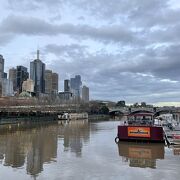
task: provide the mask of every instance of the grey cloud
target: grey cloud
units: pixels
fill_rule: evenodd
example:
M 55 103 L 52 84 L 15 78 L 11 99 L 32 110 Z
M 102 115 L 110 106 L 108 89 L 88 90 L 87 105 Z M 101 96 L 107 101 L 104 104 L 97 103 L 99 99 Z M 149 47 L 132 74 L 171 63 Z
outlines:
M 84 46 L 80 46 L 76 44 L 72 45 L 64 46 L 59 46 L 51 44 L 46 46 L 45 51 L 53 53 L 57 55 L 57 56 L 61 55 L 62 58 L 66 59 L 70 58 L 75 61 L 77 65 L 86 71 L 86 67 L 89 68 L 93 68 L 92 72 L 99 73 L 100 70 L 104 69 L 102 76 L 106 77 L 107 76 L 111 77 L 111 73 L 116 74 L 116 78 L 118 79 L 119 73 L 143 73 L 153 75 L 158 78 L 162 79 L 179 80 L 179 73 L 180 63 L 179 59 L 180 55 L 180 45 L 164 46 L 157 48 L 147 48 L 133 49 L 124 53 L 112 54 L 105 52 L 94 53 L 94 54 L 90 53 L 88 47 Z M 85 68 L 84 65 L 81 61 L 87 64 Z M 92 67 L 95 66 L 95 68 Z
M 155 13 L 156 11 L 167 7 L 167 0 L 162 1 L 160 0 L 153 0 L 149 1 L 139 0 L 114 0 L 108 1 L 110 0 L 97 0 L 99 1 L 93 0 L 89 1 L 83 0 L 74 0 L 74 1 L 70 3 L 74 5 L 78 8 L 85 9 L 85 11 L 88 11 L 94 15 L 95 14 L 101 17 L 106 18 L 119 17 L 120 19 L 122 15 L 126 17 L 138 17 L 142 15 L 142 12 L 144 13 L 143 15 L 149 15 Z
M 61 62 L 56 60 L 52 65 L 51 63 L 51 68 L 53 68 L 60 72 L 60 76 L 62 79 L 70 78 L 66 76 L 66 72 L 70 72 L 72 76 L 78 73 L 82 75 L 83 81 L 87 82 L 87 84 L 90 88 L 91 96 L 95 99 L 117 100 L 118 99 L 125 99 L 129 102 L 142 101 L 154 102 L 152 97 L 158 98 L 158 94 L 161 94 L 161 99 L 166 97 L 169 92 L 173 93 L 171 95 L 179 90 L 179 83 L 173 83 L 161 82 L 160 79 L 156 78 L 144 77 L 140 76 L 135 73 L 124 73 L 120 71 L 119 72 L 115 71 L 111 66 L 107 67 L 107 64 L 105 63 L 104 67 L 100 67 L 99 64 L 92 62 L 92 64 L 81 61 L 69 62 L 63 61 L 61 58 Z M 163 95 L 164 92 L 164 97 Z
M 10 42 L 10 41 L 15 37 L 11 34 L 3 33 L 5 34 L 0 34 L 0 46 L 4 46 Z
M 45 7 L 49 8 L 54 7 L 52 8 L 57 8 L 58 5 L 61 5 L 61 0 L 53 0 L 53 3 L 52 0 L 30 0 L 32 1 L 26 0 L 8 0 L 8 5 L 10 9 L 17 10 L 32 10 L 30 11 L 36 10 L 42 8 L 42 4 Z
M 43 20 L 31 17 L 26 17 L 9 15 L 8 17 L 1 22 L 0 27 L 0 32 L 2 32 L 11 33 L 17 35 L 15 34 L 36 35 L 57 35 L 58 31 L 58 30 L 57 26 L 54 26 L 47 22 L 46 22 Z
M 178 22 L 179 22 L 180 11 L 176 9 L 172 9 L 170 6 L 171 2 L 170 0 L 152 0 L 148 1 L 144 0 L 110 0 L 112 1 L 106 0 L 93 0 L 89 1 L 83 0 L 73 0 L 75 1 L 68 3 L 75 6 L 85 12 L 89 12 L 89 14 L 95 18 L 99 18 L 103 20 L 106 19 L 106 21 L 109 20 L 109 22 L 115 23 L 122 23 L 126 24 L 130 27 L 140 28 L 148 28 L 157 26 L 158 27 L 160 26 L 167 27 L 167 25 L 173 25 Z
M 79 38 L 90 38 L 101 41 L 105 42 L 108 41 L 110 42 L 129 43 L 136 41 L 136 38 L 132 31 L 129 30 L 117 25 L 111 26 L 103 26 L 96 28 L 97 27 L 92 27 L 88 25 L 83 25 L 63 24 L 59 25 L 53 24 L 37 18 L 32 17 L 12 16 L 13 15 L 9 16 L 1 22 L 0 28 L 0 32 L 6 32 L 14 34 L 35 35 L 45 35 L 54 36 L 60 34 L 64 34 L 78 37 Z
M 62 45 L 48 44 L 50 45 L 48 45 L 44 48 L 44 52 L 47 53 L 51 53 L 56 55 L 57 56 L 61 55 L 62 56 L 66 56 L 64 57 L 69 58 L 71 59 L 85 57 L 87 53 L 88 54 L 86 50 L 87 46 L 80 45 L 78 44 Z
M 180 23 L 178 22 L 179 23 L 174 23 L 173 26 L 167 26 L 167 27 L 163 29 L 163 28 L 156 30 L 151 33 L 150 32 L 148 37 L 147 35 L 147 39 L 149 39 L 149 42 L 158 43 L 171 43 L 176 44 L 174 43 L 179 43 L 180 39 Z
M 105 99 L 125 99 L 130 102 L 147 100 L 148 102 L 161 101 L 164 99 L 180 101 L 178 92 L 180 88 L 179 79 L 179 75 L 180 63 L 179 59 L 180 55 L 180 36 L 179 9 L 171 9 L 168 0 L 103 0 L 93 0 L 89 1 L 85 0 L 69 0 L 65 1 L 57 0 L 53 2 L 50 0 L 39 1 L 35 0 L 30 1 L 26 0 L 9 0 L 14 15 L 10 15 L 0 23 L 0 39 L 4 38 L 1 45 L 9 42 L 13 37 L 18 37 L 18 35 L 33 36 L 48 36 L 60 38 L 57 35 L 65 35 L 71 38 L 69 44 L 63 44 L 59 45 L 50 43 L 44 47 L 43 52 L 49 59 L 51 57 L 49 66 L 60 74 L 61 81 L 71 75 L 81 74 L 84 82 L 90 87 L 92 98 Z M 60 9 L 61 5 L 66 8 L 65 14 L 60 21 L 56 21 L 56 12 L 53 16 L 55 21 L 51 22 L 52 14 L 43 19 L 38 18 L 36 13 L 40 10 L 39 7 L 46 9 L 48 7 Z M 16 16 L 15 10 L 22 11 L 28 7 L 34 11 L 31 18 L 29 15 L 21 16 Z M 83 19 L 80 18 L 72 22 L 69 19 L 76 19 L 72 16 L 82 17 L 83 14 Z M 64 18 L 67 14 L 68 23 L 63 23 Z M 103 49 L 94 53 L 96 47 Z M 88 24 L 77 24 L 77 22 L 82 22 Z M 95 47 L 91 47 L 95 44 Z
M 56 60 L 52 61 L 51 68 L 56 70 L 59 73 L 62 80 L 68 78 L 70 73 L 72 76 L 76 74 L 81 74 L 84 82 L 90 87 L 92 97 L 96 99 L 110 99 L 114 98 L 114 100 L 121 99 L 125 99 L 129 102 L 142 101 L 154 102 L 153 99 L 161 100 L 169 95 L 175 102 L 175 98 L 180 87 L 179 81 L 173 81 L 173 79 L 177 79 L 178 72 L 175 77 L 169 75 L 169 74 L 163 70 L 168 67 L 167 60 L 159 62 L 153 59 L 147 61 L 143 60 L 135 61 L 121 61 L 121 54 L 116 55 L 103 53 L 101 54 L 96 53 L 92 54 L 86 53 L 89 47 L 83 48 L 84 53 L 89 56 L 82 55 L 72 59 L 74 61 L 66 61 L 65 53 L 61 52 L 62 51 L 76 53 L 73 49 L 80 49 L 83 47 L 76 45 L 71 46 L 67 46 L 55 46 L 55 51 L 50 50 L 51 53 L 54 53 L 58 56 Z M 170 55 L 174 54 L 173 50 L 176 47 L 172 47 L 168 49 L 164 47 L 161 53 L 157 52 L 154 53 L 154 56 L 161 55 L 166 55 L 164 54 Z M 177 65 L 175 59 L 172 63 L 172 70 Z M 48 51 L 48 47 L 52 46 L 48 45 L 46 50 Z M 157 65 L 152 64 L 157 62 Z M 162 65 L 164 62 L 164 66 Z

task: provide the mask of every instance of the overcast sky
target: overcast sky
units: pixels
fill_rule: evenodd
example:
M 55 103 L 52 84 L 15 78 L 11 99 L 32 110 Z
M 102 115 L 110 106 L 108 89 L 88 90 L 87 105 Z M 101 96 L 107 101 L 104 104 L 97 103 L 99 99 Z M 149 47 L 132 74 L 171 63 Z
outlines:
M 63 80 L 72 77 L 77 74 L 81 74 L 83 84 L 90 88 L 90 99 L 111 100 L 116 101 L 121 100 L 125 100 L 129 103 L 145 101 L 149 103 L 168 102 L 180 102 L 180 2 L 177 0 L 170 1 L 166 0 L 1 0 L 0 13 L 0 54 L 4 55 L 5 63 L 5 70 L 18 65 L 30 66 L 30 62 L 36 57 L 36 51 L 38 47 L 41 53 L 40 58 L 46 65 L 46 69 L 50 69 L 59 73 L 60 81 L 60 90 L 63 90 Z

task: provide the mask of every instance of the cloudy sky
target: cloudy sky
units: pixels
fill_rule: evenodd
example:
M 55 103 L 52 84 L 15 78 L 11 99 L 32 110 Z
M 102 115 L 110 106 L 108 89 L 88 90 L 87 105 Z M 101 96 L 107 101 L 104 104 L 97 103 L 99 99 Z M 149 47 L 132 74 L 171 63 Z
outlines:
M 0 13 L 0 53 L 5 57 L 5 70 L 18 65 L 23 65 L 29 67 L 30 62 L 36 57 L 36 51 L 39 47 L 41 54 L 41 60 L 46 63 L 46 68 L 59 73 L 60 79 L 60 90 L 63 90 L 63 80 L 72 77 L 77 74 L 82 75 L 83 84 L 89 86 L 90 90 L 91 99 L 111 100 L 116 101 L 124 99 L 129 103 L 145 101 L 149 103 L 168 102 L 180 102 L 180 2 L 177 0 L 1 0 Z

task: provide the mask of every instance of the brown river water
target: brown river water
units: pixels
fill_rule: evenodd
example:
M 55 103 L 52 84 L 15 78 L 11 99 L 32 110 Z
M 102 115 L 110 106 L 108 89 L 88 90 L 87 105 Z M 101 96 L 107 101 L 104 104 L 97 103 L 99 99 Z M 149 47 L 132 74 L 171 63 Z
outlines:
M 158 144 L 128 143 L 122 142 L 117 145 L 114 141 L 115 136 L 116 138 L 118 121 L 103 121 L 89 122 L 86 120 L 80 120 L 78 121 L 72 121 L 68 124 L 64 122 L 61 124 L 38 124 L 20 127 L 8 127 L 8 129 L 0 129 L 0 180 L 27 180 L 31 179 L 44 180 L 57 180 L 61 179 L 66 180 L 115 180 L 119 179 L 124 180 L 143 180 L 147 179 L 160 180 L 180 180 L 180 146 L 172 147 L 167 147 L 162 144 Z

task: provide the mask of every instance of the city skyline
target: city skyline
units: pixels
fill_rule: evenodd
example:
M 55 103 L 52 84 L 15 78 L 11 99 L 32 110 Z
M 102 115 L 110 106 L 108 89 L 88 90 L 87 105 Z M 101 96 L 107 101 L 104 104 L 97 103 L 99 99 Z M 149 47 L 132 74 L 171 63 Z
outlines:
M 2 78 L 0 78 L 1 82 L 1 89 L 0 87 L 1 92 L 0 95 L 3 96 L 14 96 L 19 94 L 20 98 L 22 96 L 31 96 L 42 97 L 48 95 L 55 95 L 57 99 L 59 94 L 59 98 L 63 100 L 69 100 L 82 98 L 83 102 L 88 102 L 89 100 L 89 90 L 88 86 L 88 93 L 86 93 L 82 94 L 83 89 L 82 89 L 82 85 L 81 76 L 79 75 L 75 75 L 75 77 L 71 77 L 70 80 L 64 80 L 65 83 L 65 81 L 69 81 L 69 90 L 66 90 L 66 85 L 64 82 L 64 91 L 59 91 L 59 74 L 55 72 L 52 70 L 46 68 L 46 64 L 41 61 L 40 56 L 40 52 L 41 51 L 37 50 L 37 58 L 30 62 L 30 65 L 29 72 L 27 67 L 20 65 L 15 68 L 13 67 L 8 70 L 8 73 L 4 72 L 5 59 L 1 54 L 0 57 L 0 70 Z
M 0 52 L 6 61 L 5 66 L 6 71 L 11 68 L 13 64 L 29 67 L 29 62 L 35 58 L 35 54 L 36 46 L 42 53 L 42 61 L 47 65 L 47 69 L 51 69 L 60 75 L 60 90 L 63 91 L 63 80 L 72 77 L 77 74 L 81 75 L 88 86 L 91 90 L 91 99 L 111 100 L 116 101 L 123 99 L 129 103 L 145 101 L 149 103 L 168 102 L 180 102 L 179 59 L 179 21 L 180 7 L 178 1 L 174 0 L 133 1 L 109 1 L 105 0 L 95 1 L 84 1 L 80 0 L 70 1 L 63 1 L 57 0 L 53 2 L 48 0 L 42 1 L 33 0 L 30 2 L 26 0 L 21 1 L 3 0 L 0 8 L 2 15 L 0 18 L 0 36 L 1 40 L 0 45 Z

